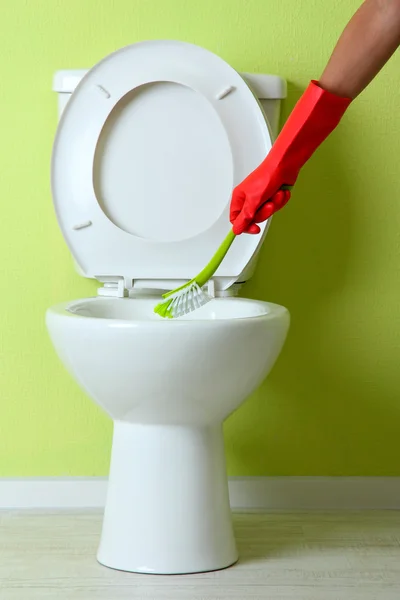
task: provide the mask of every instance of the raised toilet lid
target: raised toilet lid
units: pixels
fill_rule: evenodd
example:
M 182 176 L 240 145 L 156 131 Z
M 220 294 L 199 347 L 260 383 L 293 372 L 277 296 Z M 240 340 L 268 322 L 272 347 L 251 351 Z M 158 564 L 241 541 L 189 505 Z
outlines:
M 71 252 L 85 274 L 94 277 L 121 276 L 129 280 L 176 280 L 189 279 L 205 266 L 229 230 L 229 205 L 232 189 L 263 160 L 272 145 L 269 130 L 259 103 L 239 74 L 221 59 L 203 48 L 176 41 L 151 41 L 128 46 L 105 58 L 87 73 L 74 92 L 62 116 L 53 149 L 52 190 L 58 221 Z M 223 289 L 240 275 L 257 249 L 262 237 L 244 235 L 236 240 L 217 273 Z

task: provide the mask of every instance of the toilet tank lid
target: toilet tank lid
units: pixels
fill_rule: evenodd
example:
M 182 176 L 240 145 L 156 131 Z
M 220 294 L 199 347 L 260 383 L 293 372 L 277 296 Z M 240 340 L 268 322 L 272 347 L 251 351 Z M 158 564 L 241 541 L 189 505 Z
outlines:
M 270 99 L 283 99 L 287 97 L 287 81 L 276 75 L 266 74 L 255 74 L 246 72 L 242 74 L 252 89 L 253 93 L 261 100 Z M 58 93 L 72 94 L 89 69 L 77 69 L 75 70 L 60 70 L 55 73 L 53 79 L 53 83 L 52 90 Z

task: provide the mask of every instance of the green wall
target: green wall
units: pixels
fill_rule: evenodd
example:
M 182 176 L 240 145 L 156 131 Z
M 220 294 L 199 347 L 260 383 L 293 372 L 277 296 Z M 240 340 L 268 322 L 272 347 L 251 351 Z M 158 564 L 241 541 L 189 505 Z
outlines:
M 49 161 L 56 124 L 56 95 L 51 92 L 52 74 L 59 68 L 88 68 L 109 52 L 140 39 L 172 38 L 195 42 L 222 56 L 238 70 L 282 74 L 289 82 L 289 97 L 285 105 L 286 115 L 310 78 L 318 77 L 343 26 L 360 3 L 356 0 L 146 0 L 16 0 L 2 3 L 0 70 L 0 167 L 1 228 L 0 327 L 0 476 L 99 475 L 107 473 L 112 423 L 88 400 L 60 365 L 44 329 L 45 308 L 57 302 L 94 294 L 95 285 L 76 276 L 54 216 L 49 187 Z M 254 280 L 247 286 L 246 295 L 285 304 L 292 313 L 292 328 L 284 351 L 267 383 L 226 424 L 226 440 L 230 475 L 400 475 L 400 196 L 399 192 L 400 122 L 400 56 L 396 57 L 349 111 L 342 124 L 302 172 L 291 204 L 273 221 Z

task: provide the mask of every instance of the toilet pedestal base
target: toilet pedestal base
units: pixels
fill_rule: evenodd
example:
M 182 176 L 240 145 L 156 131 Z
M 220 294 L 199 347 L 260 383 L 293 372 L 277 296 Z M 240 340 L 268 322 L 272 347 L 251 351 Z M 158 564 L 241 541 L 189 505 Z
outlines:
M 115 422 L 108 491 L 100 546 L 98 552 L 98 561 L 106 566 L 126 571 L 161 574 L 178 574 L 200 572 L 221 569 L 233 564 L 238 558 L 232 527 L 226 473 L 222 429 L 222 425 L 202 427 L 162 425 L 142 425 L 123 422 Z

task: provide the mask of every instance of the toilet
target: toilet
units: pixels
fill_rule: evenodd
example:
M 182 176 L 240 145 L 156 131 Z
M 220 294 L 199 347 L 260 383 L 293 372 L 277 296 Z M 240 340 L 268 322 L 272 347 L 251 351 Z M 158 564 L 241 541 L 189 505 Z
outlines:
M 176 41 L 149 41 L 128 46 L 103 59 L 89 71 L 58 71 L 53 87 L 58 94 L 60 119 L 52 156 L 52 193 L 57 219 L 79 275 L 99 281 L 97 297 L 68 301 L 48 309 L 45 320 L 52 342 L 63 364 L 90 398 L 110 416 L 114 424 L 110 472 L 102 532 L 97 558 L 101 564 L 116 569 L 140 573 L 179 574 L 218 570 L 234 564 L 238 558 L 231 520 L 222 431 L 222 423 L 260 385 L 270 371 L 283 346 L 289 326 L 289 314 L 285 307 L 237 296 L 242 285 L 251 277 L 270 222 L 262 223 L 260 236 L 239 235 L 208 287 L 211 302 L 178 320 L 164 320 L 153 312 L 161 294 L 186 282 L 204 267 L 229 231 L 229 205 L 232 189 L 264 159 L 277 132 L 281 99 L 287 94 L 284 80 L 272 75 L 240 75 L 222 59 L 200 47 Z

